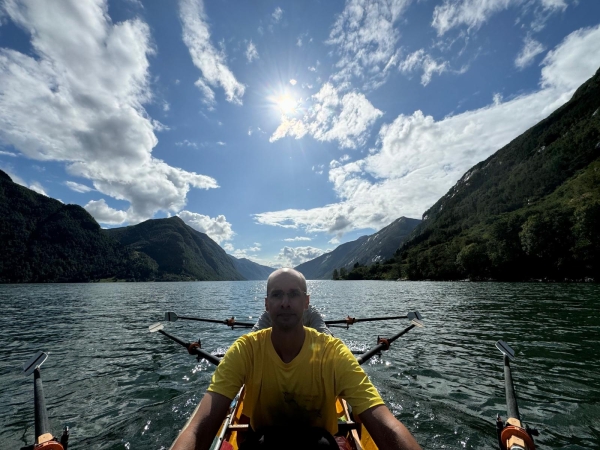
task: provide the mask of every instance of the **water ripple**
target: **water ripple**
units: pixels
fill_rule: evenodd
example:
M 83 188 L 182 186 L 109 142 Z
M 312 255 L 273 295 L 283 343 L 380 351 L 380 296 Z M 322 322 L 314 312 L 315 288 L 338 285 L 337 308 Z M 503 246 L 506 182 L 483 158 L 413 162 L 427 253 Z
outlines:
M 368 362 L 365 369 L 393 413 L 413 432 L 424 448 L 467 449 L 496 448 L 494 417 L 505 414 L 502 358 L 493 345 L 497 339 L 504 339 L 518 351 L 512 366 L 521 414 L 528 424 L 539 429 L 538 449 L 588 449 L 600 447 L 600 330 L 600 287 L 587 284 L 550 284 L 309 281 L 312 302 L 328 318 L 398 315 L 417 308 L 425 318 L 426 328 L 411 331 L 396 342 L 390 350 Z M 165 311 L 222 319 L 233 316 L 240 320 L 254 320 L 262 313 L 265 282 L 0 285 L 0 301 L 4 308 L 0 345 L 4 350 L 0 365 L 0 436 L 5 448 L 18 448 L 33 441 L 33 384 L 20 373 L 21 365 L 39 349 L 51 353 L 42 370 L 51 428 L 57 435 L 64 424 L 71 426 L 71 449 L 167 449 L 207 388 L 213 369 L 206 361 L 197 362 L 179 346 L 160 335 L 147 333 L 147 326 L 163 319 Z M 245 331 L 217 325 L 180 321 L 166 325 L 169 332 L 187 341 L 201 338 L 204 350 L 218 354 Z M 363 351 L 374 345 L 378 336 L 391 336 L 407 325 L 405 321 L 364 323 L 332 331 L 354 350 Z

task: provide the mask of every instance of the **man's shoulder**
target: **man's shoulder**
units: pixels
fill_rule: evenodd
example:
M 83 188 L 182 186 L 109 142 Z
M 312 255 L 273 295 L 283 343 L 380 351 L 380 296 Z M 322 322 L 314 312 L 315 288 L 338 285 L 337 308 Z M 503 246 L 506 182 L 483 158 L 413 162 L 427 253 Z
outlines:
M 232 347 L 249 348 L 259 347 L 263 345 L 270 340 L 271 328 L 267 328 L 247 333 L 241 336 L 233 343 Z
M 313 343 L 317 343 L 323 346 L 333 348 L 346 345 L 340 339 L 328 334 L 320 332 L 314 329 L 304 326 L 305 330 L 311 337 Z

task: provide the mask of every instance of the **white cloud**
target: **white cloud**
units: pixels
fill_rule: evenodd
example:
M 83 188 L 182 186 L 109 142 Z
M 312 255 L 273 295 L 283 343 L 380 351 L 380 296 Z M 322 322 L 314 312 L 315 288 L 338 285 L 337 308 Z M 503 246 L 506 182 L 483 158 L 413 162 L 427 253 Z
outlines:
M 528 36 L 524 41 L 524 45 L 520 52 L 515 60 L 515 66 L 520 69 L 524 68 L 531 64 L 536 56 L 544 51 L 545 47 L 539 42 Z
M 406 59 L 399 64 L 399 70 L 404 73 L 409 73 L 419 69 L 423 71 L 421 79 L 421 83 L 424 87 L 428 85 L 434 73 L 441 74 L 448 69 L 448 61 L 439 62 L 434 59 L 422 49 L 420 49 L 407 56 Z
M 297 84 L 297 80 L 294 79 L 290 79 L 289 81 L 291 85 L 295 85 Z
M 600 45 L 597 45 L 600 40 L 600 25 L 593 27 L 580 29 L 567 36 L 560 45 L 548 53 L 543 61 L 542 78 L 541 84 L 543 88 L 550 88 L 554 87 L 562 91 L 567 91 L 575 89 L 594 73 L 600 65 Z
M 45 196 L 48 197 L 48 195 L 46 192 L 44 187 L 38 182 L 34 182 L 29 186 L 29 190 L 30 189 L 37 193 Z
M 343 11 L 337 18 L 332 28 L 327 43 L 334 46 L 339 59 L 336 64 L 336 73 L 332 76 L 332 80 L 337 83 L 349 82 L 353 79 L 358 80 L 367 89 L 375 88 L 385 82 L 389 69 L 397 63 L 397 52 L 396 45 L 399 38 L 399 32 L 394 26 L 407 6 L 411 3 L 411 0 L 347 0 Z
M 180 141 L 175 143 L 176 146 L 184 146 L 189 147 L 198 148 L 198 144 L 189 140 L 185 139 L 186 140 Z
M 262 247 L 260 243 L 254 243 L 255 246 L 241 249 L 237 249 L 232 245 L 228 244 L 224 247 L 227 252 L 237 258 L 245 258 L 253 260 L 257 260 L 256 253 L 260 251 Z M 262 262 L 254 261 L 260 264 L 265 264 Z
M 5 151 L 1 151 L 0 149 L 0 155 L 13 157 L 17 157 L 18 155 L 16 153 Z
M 439 37 L 455 27 L 465 26 L 469 29 L 478 29 L 495 14 L 514 6 L 523 6 L 527 8 L 536 2 L 538 6 L 534 13 L 534 22 L 532 25 L 533 29 L 538 31 L 542 28 L 549 14 L 564 10 L 567 6 L 566 0 L 533 0 L 528 2 L 524 0 L 458 0 L 456 1 L 444 0 L 443 4 L 435 6 L 433 15 L 432 26 L 436 29 Z
M 217 145 L 221 146 L 225 146 L 226 144 L 225 142 L 221 141 L 217 141 Z
M 231 70 L 227 67 L 225 54 L 214 47 L 210 41 L 210 32 L 202 0 L 179 0 L 180 16 L 183 26 L 183 39 L 188 48 L 194 64 L 202 73 L 202 78 L 195 82 L 207 99 L 214 101 L 214 93 L 210 87 L 215 88 L 220 86 L 224 89 L 227 101 L 238 104 L 242 104 L 242 100 L 245 90 L 245 86 L 237 81 Z
M 287 242 L 305 241 L 311 241 L 311 238 L 309 237 L 295 237 L 293 238 L 287 238 L 283 240 Z
M 315 66 L 310 66 L 309 65 L 308 70 L 312 72 L 316 72 L 316 70 L 317 70 Z
M 308 210 L 292 209 L 262 213 L 254 216 L 257 223 L 294 229 L 303 229 L 306 233 L 323 232 L 338 236 L 351 230 L 372 228 L 377 230 L 401 216 L 418 217 L 453 186 L 473 165 L 485 159 L 569 100 L 575 89 L 593 75 L 600 65 L 600 25 L 572 33 L 544 59 L 538 91 L 505 101 L 498 97 L 488 106 L 438 120 L 417 111 L 410 115 L 400 115 L 392 122 L 382 126 L 379 133 L 378 147 L 364 159 L 344 164 L 334 160 L 330 165 L 329 179 L 340 202 Z
M 82 184 L 70 181 L 66 181 L 65 184 L 68 187 L 72 190 L 76 192 L 83 193 L 94 191 L 94 189 Z
M 96 201 L 93 200 L 87 203 L 84 207 L 88 213 L 89 213 L 95 218 L 97 222 L 110 225 L 116 225 L 123 224 L 128 218 L 127 212 L 114 209 L 107 205 L 104 199 Z
M 219 215 L 214 218 L 204 215 L 184 210 L 177 214 L 185 223 L 196 230 L 206 234 L 213 240 L 219 244 L 225 241 L 231 240 L 235 234 L 230 223 L 226 219 L 225 215 Z
M 139 20 L 124 21 L 114 25 L 108 16 L 106 3 L 100 0 L 84 2 L 74 0 L 55 3 L 31 1 L 5 3 L 6 16 L 30 34 L 32 56 L 5 48 L 0 49 L 0 140 L 17 148 L 23 155 L 36 160 L 65 162 L 70 174 L 92 180 L 95 189 L 109 196 L 130 202 L 126 220 L 133 224 L 153 216 L 158 211 L 178 211 L 185 205 L 187 193 L 191 187 L 208 189 L 218 187 L 215 179 L 173 167 L 152 156 L 152 149 L 158 143 L 154 133 L 157 124 L 149 118 L 142 105 L 152 100 L 148 77 L 148 55 L 152 52 L 148 26 Z
M 287 246 L 281 249 L 276 259 L 278 263 L 281 267 L 295 267 L 305 262 L 314 259 L 326 252 L 318 248 L 310 247 L 299 247 L 293 248 Z
M 248 61 L 250 63 L 255 60 L 259 58 L 259 55 L 255 45 L 252 41 L 249 41 L 249 42 L 247 46 L 245 54 Z
M 283 14 L 283 10 L 279 7 L 277 7 L 271 15 L 273 22 L 278 23 L 281 21 Z
M 319 92 L 311 97 L 313 104 L 305 116 L 299 119 L 283 115 L 281 123 L 270 138 L 271 143 L 288 135 L 299 139 L 308 133 L 314 138 L 321 141 L 338 141 L 341 147 L 350 148 L 355 148 L 366 140 L 371 126 L 383 113 L 372 105 L 362 93 L 350 92 L 340 97 L 338 90 L 331 83 L 326 83 Z

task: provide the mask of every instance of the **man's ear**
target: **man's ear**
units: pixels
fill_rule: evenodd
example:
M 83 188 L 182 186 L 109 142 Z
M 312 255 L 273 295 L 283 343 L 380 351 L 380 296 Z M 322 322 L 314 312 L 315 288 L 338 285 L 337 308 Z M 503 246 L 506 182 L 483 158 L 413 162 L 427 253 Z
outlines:
M 267 297 L 265 297 L 265 311 L 269 312 L 268 311 L 268 306 Z
M 304 309 L 307 310 L 309 306 L 310 302 L 310 295 L 307 295 L 306 298 L 305 306 Z

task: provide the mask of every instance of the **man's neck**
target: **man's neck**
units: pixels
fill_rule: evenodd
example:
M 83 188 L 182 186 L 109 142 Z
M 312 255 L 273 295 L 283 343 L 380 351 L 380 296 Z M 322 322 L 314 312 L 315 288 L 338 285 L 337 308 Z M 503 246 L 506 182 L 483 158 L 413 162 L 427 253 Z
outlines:
M 304 343 L 305 335 L 305 331 L 303 325 L 290 330 L 284 330 L 273 328 L 271 334 L 271 341 L 276 352 L 284 363 L 290 363 L 300 352 Z

